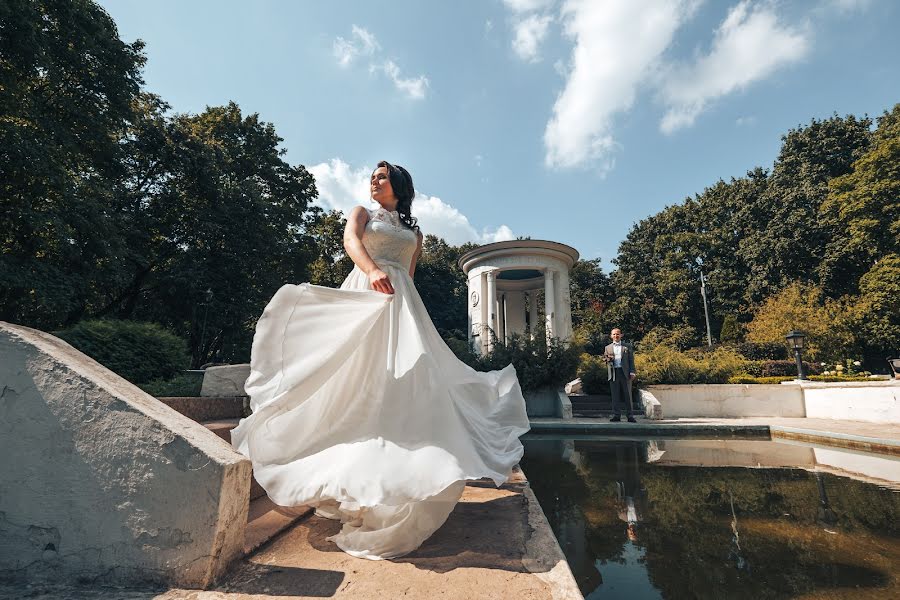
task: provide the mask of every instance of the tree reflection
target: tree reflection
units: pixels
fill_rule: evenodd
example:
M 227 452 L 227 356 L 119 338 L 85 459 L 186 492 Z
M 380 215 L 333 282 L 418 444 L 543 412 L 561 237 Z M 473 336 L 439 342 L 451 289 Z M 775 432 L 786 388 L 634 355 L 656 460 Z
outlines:
M 641 549 L 642 560 L 629 568 L 644 571 L 658 593 L 667 598 L 782 598 L 829 593 L 838 598 L 843 590 L 867 589 L 868 597 L 898 597 L 900 586 L 895 567 L 900 561 L 900 494 L 874 485 L 824 473 L 792 469 L 707 468 L 646 463 L 649 442 L 609 441 L 576 442 L 568 461 L 546 452 L 543 457 L 534 456 L 529 445 L 523 467 L 571 564 L 583 592 L 602 591 L 604 564 L 624 564 L 632 546 Z M 649 597 L 648 593 L 635 589 L 632 598 Z

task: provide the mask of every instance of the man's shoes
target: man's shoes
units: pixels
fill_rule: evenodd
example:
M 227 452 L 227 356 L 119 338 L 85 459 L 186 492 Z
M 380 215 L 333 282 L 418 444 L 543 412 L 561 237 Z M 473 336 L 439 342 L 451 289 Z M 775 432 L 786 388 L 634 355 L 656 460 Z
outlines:
M 636 419 L 632 416 L 628 416 L 627 421 L 631 423 L 636 423 Z
M 620 422 L 621 420 L 620 416 L 614 416 L 609 420 L 612 422 Z

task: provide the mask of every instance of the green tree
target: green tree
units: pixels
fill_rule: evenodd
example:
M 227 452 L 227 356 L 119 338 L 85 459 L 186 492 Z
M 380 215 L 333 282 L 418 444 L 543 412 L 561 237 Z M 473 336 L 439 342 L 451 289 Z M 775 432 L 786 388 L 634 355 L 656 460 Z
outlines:
M 317 195 L 313 178 L 303 166 L 293 166 L 284 161 L 280 141 L 272 125 L 261 121 L 256 114 L 245 116 L 234 102 L 222 107 L 212 107 L 197 115 L 177 115 L 166 126 L 165 168 L 153 175 L 154 184 L 146 186 L 136 205 L 151 233 L 137 258 L 142 265 L 150 265 L 152 275 L 144 280 L 134 312 L 136 317 L 160 323 L 187 339 L 194 366 L 214 358 L 236 362 L 248 359 L 253 327 L 266 303 L 283 283 L 309 280 L 308 265 L 315 251 L 306 230 L 308 205 Z
M 313 207 L 306 230 L 311 239 L 317 255 L 309 267 L 310 274 L 309 281 L 314 284 L 338 288 L 354 267 L 352 260 L 346 255 L 343 245 L 343 234 L 346 224 L 346 220 L 341 212 L 334 210 L 326 212 L 317 207 Z
M 821 206 L 821 215 L 834 233 L 828 245 L 819 270 L 824 288 L 832 295 L 858 292 L 858 280 L 881 259 L 891 254 L 900 254 L 900 104 L 896 104 L 893 109 L 880 117 L 869 150 L 853 164 L 853 172 L 830 180 L 828 196 Z
M 119 139 L 133 115 L 133 105 L 142 82 L 140 70 L 145 61 L 140 40 L 129 45 L 120 40 L 114 23 L 107 13 L 91 1 L 11 0 L 0 4 L 0 231 L 0 318 L 48 329 L 76 321 L 86 313 L 91 295 L 106 283 L 109 269 L 128 243 L 115 202 L 114 185 L 121 172 Z
M 827 245 L 833 234 L 828 224 L 819 219 L 819 211 L 828 194 L 828 184 L 831 179 L 851 172 L 853 163 L 865 153 L 871 140 L 871 119 L 835 116 L 824 120 L 812 120 L 809 125 L 790 130 L 783 138 L 782 146 L 761 201 L 747 206 L 741 217 L 755 233 L 741 237 L 739 252 L 751 268 L 747 280 L 747 297 L 751 304 L 756 304 L 794 280 L 814 283 Z
M 460 246 L 451 245 L 441 238 L 428 233 L 423 240 L 423 248 L 414 274 L 417 289 L 435 325 L 445 337 L 451 336 L 460 339 L 467 339 L 468 324 L 467 319 L 468 285 L 465 275 L 457 262 L 462 255 L 476 247 L 475 243 L 467 243 Z
M 724 318 L 719 338 L 722 343 L 730 342 L 739 342 L 743 338 L 741 327 L 736 316 L 733 314 L 729 314 Z
M 785 335 L 792 330 L 802 330 L 808 335 L 804 353 L 810 360 L 834 362 L 857 355 L 859 350 L 856 336 L 851 325 L 853 312 L 846 302 L 827 298 L 820 287 L 810 284 L 795 282 L 762 303 L 755 312 L 753 319 L 747 326 L 746 339 L 751 342 L 772 342 L 785 343 Z
M 860 295 L 854 310 L 854 329 L 859 332 L 860 344 L 864 349 L 864 356 L 867 365 L 873 370 L 882 371 L 886 369 L 885 358 L 896 358 L 900 353 L 900 254 L 891 254 L 879 260 L 860 280 Z

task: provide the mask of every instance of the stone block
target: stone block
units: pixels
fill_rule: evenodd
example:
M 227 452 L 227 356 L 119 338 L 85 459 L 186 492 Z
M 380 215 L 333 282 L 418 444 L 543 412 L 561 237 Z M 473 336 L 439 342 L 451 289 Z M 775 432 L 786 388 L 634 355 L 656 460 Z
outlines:
M 248 507 L 251 463 L 208 429 L 169 408 L 53 335 L 0 321 L 0 455 L 5 461 L 0 473 L 0 579 L 26 581 L 152 582 L 197 589 L 211 585 L 241 553 Z
M 236 365 L 226 365 L 210 367 L 205 370 L 201 391 L 201 396 L 210 397 L 246 396 L 244 385 L 250 374 L 250 364 L 238 364 Z

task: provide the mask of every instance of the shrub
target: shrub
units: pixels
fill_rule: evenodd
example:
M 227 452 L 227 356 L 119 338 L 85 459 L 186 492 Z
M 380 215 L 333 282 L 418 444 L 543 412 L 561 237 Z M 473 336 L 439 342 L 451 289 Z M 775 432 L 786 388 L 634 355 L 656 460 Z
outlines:
M 731 377 L 743 372 L 746 362 L 741 356 L 732 350 L 720 347 L 713 351 L 693 357 L 666 346 L 656 346 L 653 350 L 635 355 L 638 383 L 644 384 L 725 383 Z
M 475 357 L 464 361 L 475 369 L 484 371 L 499 370 L 513 363 L 523 392 L 549 387 L 559 387 L 574 379 L 579 362 L 580 347 L 574 344 L 568 345 L 555 338 L 548 344 L 542 331 L 535 331 L 534 340 L 529 336 L 513 335 L 508 343 L 495 342 L 491 353 L 483 357 Z
M 147 383 L 156 379 L 168 380 L 189 365 L 185 341 L 155 323 L 112 320 L 89 320 L 80 322 L 72 327 L 54 334 L 124 378 L 134 383 Z
M 195 397 L 200 395 L 203 379 L 199 373 L 180 373 L 170 380 L 156 379 L 147 383 L 137 384 L 141 389 L 151 395 L 157 397 Z
M 721 329 L 719 338 L 722 343 L 728 343 L 739 342 L 743 335 L 742 328 L 734 314 L 725 315 Z
M 609 394 L 608 371 L 606 363 L 601 357 L 585 353 L 581 357 L 577 375 L 581 378 L 583 391 L 588 394 Z
M 784 381 L 790 381 L 795 378 L 789 377 L 759 377 L 743 374 L 730 377 L 727 382 L 733 384 L 779 384 Z
M 773 361 L 764 361 L 760 375 L 763 377 L 796 377 L 797 373 L 797 369 L 796 362 L 791 360 L 771 360 Z M 805 373 L 810 374 L 817 374 L 821 372 L 821 368 L 818 365 L 804 361 L 803 364 Z
M 783 360 L 788 359 L 788 348 L 785 342 L 742 342 L 734 346 L 735 350 L 747 359 L 756 361 L 763 360 Z
M 663 346 L 683 351 L 696 346 L 700 343 L 700 337 L 697 331 L 692 327 L 684 325 L 671 328 L 660 326 L 653 327 L 640 341 L 637 349 L 642 352 L 648 352 L 659 346 Z

